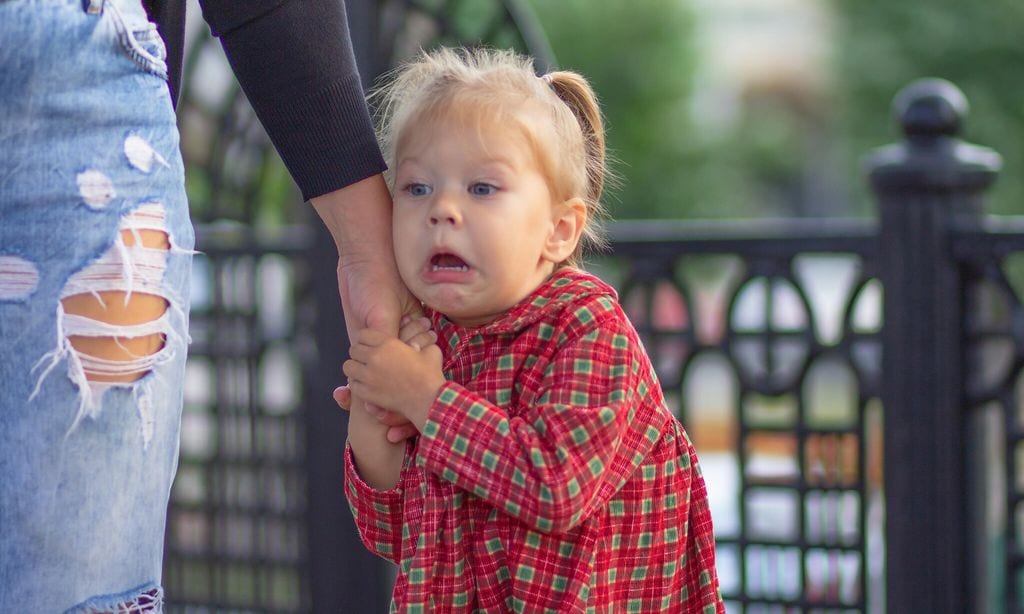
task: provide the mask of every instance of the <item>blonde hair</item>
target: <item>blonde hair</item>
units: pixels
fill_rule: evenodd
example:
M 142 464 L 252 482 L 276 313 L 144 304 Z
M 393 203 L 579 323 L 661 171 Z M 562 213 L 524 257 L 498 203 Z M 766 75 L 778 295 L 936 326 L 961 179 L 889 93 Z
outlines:
M 571 71 L 555 71 L 539 77 L 535 75 L 532 59 L 509 50 L 440 48 L 420 55 L 384 76 L 384 83 L 370 92 L 370 103 L 377 108 L 378 134 L 385 157 L 392 169 L 407 128 L 419 120 L 435 120 L 451 112 L 450 108 L 467 106 L 479 112 L 488 112 L 487 119 L 513 120 L 523 130 L 544 170 L 553 193 L 562 201 L 578 197 L 586 204 L 587 214 L 581 242 L 565 263 L 579 266 L 583 249 L 605 247 L 599 224 L 606 215 L 600 199 L 608 177 L 603 123 L 596 95 L 584 77 Z M 517 113 L 530 103 L 540 108 L 554 143 L 538 134 L 538 127 L 525 122 Z

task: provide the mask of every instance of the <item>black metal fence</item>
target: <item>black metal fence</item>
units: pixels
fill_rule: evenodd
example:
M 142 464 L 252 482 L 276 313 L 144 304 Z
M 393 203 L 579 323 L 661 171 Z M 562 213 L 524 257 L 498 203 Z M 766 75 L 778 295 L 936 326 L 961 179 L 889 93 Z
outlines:
M 872 227 L 858 221 L 779 220 L 770 224 L 620 224 L 614 228 L 613 258 L 620 266 L 603 275 L 618 282 L 622 301 L 644 339 L 670 403 L 691 433 L 702 459 L 715 517 L 720 577 L 731 611 L 758 611 L 761 605 L 804 611 L 862 611 L 880 603 L 880 575 L 870 576 L 868 558 L 881 556 L 882 528 L 876 520 L 881 502 L 880 463 L 880 298 L 876 275 L 877 253 Z
M 868 174 L 878 201 L 878 220 L 778 220 L 762 223 L 622 223 L 612 227 L 613 251 L 592 261 L 592 269 L 613 283 L 651 354 L 668 400 L 696 441 L 713 501 L 722 587 L 732 612 L 1017 612 L 1024 601 L 1024 444 L 1024 219 L 985 217 L 982 198 L 1000 166 L 998 155 L 957 138 L 967 105 L 961 93 L 945 81 L 921 81 L 903 90 L 894 104 L 906 137 L 869 157 Z M 333 244 L 307 215 L 265 227 L 255 224 L 273 157 L 237 93 L 225 97 L 216 111 L 202 101 L 186 103 L 184 113 L 217 122 L 199 191 L 207 197 L 197 210 L 199 242 L 180 468 L 169 511 L 165 579 L 170 612 L 375 612 L 385 610 L 393 571 L 361 547 L 343 499 L 341 459 L 346 423 L 329 398 L 347 348 L 335 286 Z M 393 2 L 376 7 L 350 2 L 352 28 L 366 37 L 376 23 L 398 23 L 368 47 L 392 49 L 412 31 L 427 36 L 416 18 L 434 25 L 429 37 L 459 39 L 439 3 Z M 494 37 L 521 31 L 512 3 L 496 3 Z M 378 69 L 395 59 L 382 51 L 372 61 Z M 415 16 L 387 22 L 387 10 Z

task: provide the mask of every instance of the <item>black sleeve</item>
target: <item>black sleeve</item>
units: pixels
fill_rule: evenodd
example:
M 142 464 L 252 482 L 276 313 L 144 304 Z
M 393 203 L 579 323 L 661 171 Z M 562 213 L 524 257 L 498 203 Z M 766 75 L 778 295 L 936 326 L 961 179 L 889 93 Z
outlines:
M 166 45 L 168 76 L 167 80 L 172 104 L 176 106 L 181 85 L 185 31 L 185 0 L 170 1 L 154 0 L 141 0 L 150 20 L 156 23 L 159 32 Z
M 281 157 L 307 200 L 350 184 L 383 171 L 385 167 L 375 136 L 365 101 L 350 39 L 343 0 L 200 0 L 204 16 L 214 35 L 219 37 L 236 76 Z

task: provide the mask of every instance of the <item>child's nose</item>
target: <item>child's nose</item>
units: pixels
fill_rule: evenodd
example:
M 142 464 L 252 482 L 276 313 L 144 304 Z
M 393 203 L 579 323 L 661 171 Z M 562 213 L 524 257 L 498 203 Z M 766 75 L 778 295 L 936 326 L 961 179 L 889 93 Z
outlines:
M 444 224 L 456 226 L 460 224 L 461 218 L 458 208 L 451 197 L 442 193 L 435 199 L 434 204 L 430 212 L 430 224 L 433 226 Z

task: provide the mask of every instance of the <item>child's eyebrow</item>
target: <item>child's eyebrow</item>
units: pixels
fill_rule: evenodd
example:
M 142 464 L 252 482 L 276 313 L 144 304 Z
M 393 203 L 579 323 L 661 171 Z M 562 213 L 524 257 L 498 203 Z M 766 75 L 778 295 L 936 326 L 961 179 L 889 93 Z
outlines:
M 393 169 L 396 173 L 405 168 L 411 166 L 414 170 L 422 168 L 423 165 L 417 157 L 403 157 L 397 159 Z
M 504 170 L 515 173 L 518 168 L 517 162 L 514 158 L 505 156 L 496 156 L 492 157 L 481 157 L 474 161 L 477 166 L 488 167 L 503 167 Z M 397 159 L 396 164 L 396 168 L 406 165 L 422 165 L 421 158 L 416 156 L 404 156 Z
M 517 166 L 514 161 L 503 157 L 497 158 L 486 158 L 479 161 L 480 166 L 487 167 L 500 167 L 510 172 L 515 172 Z

